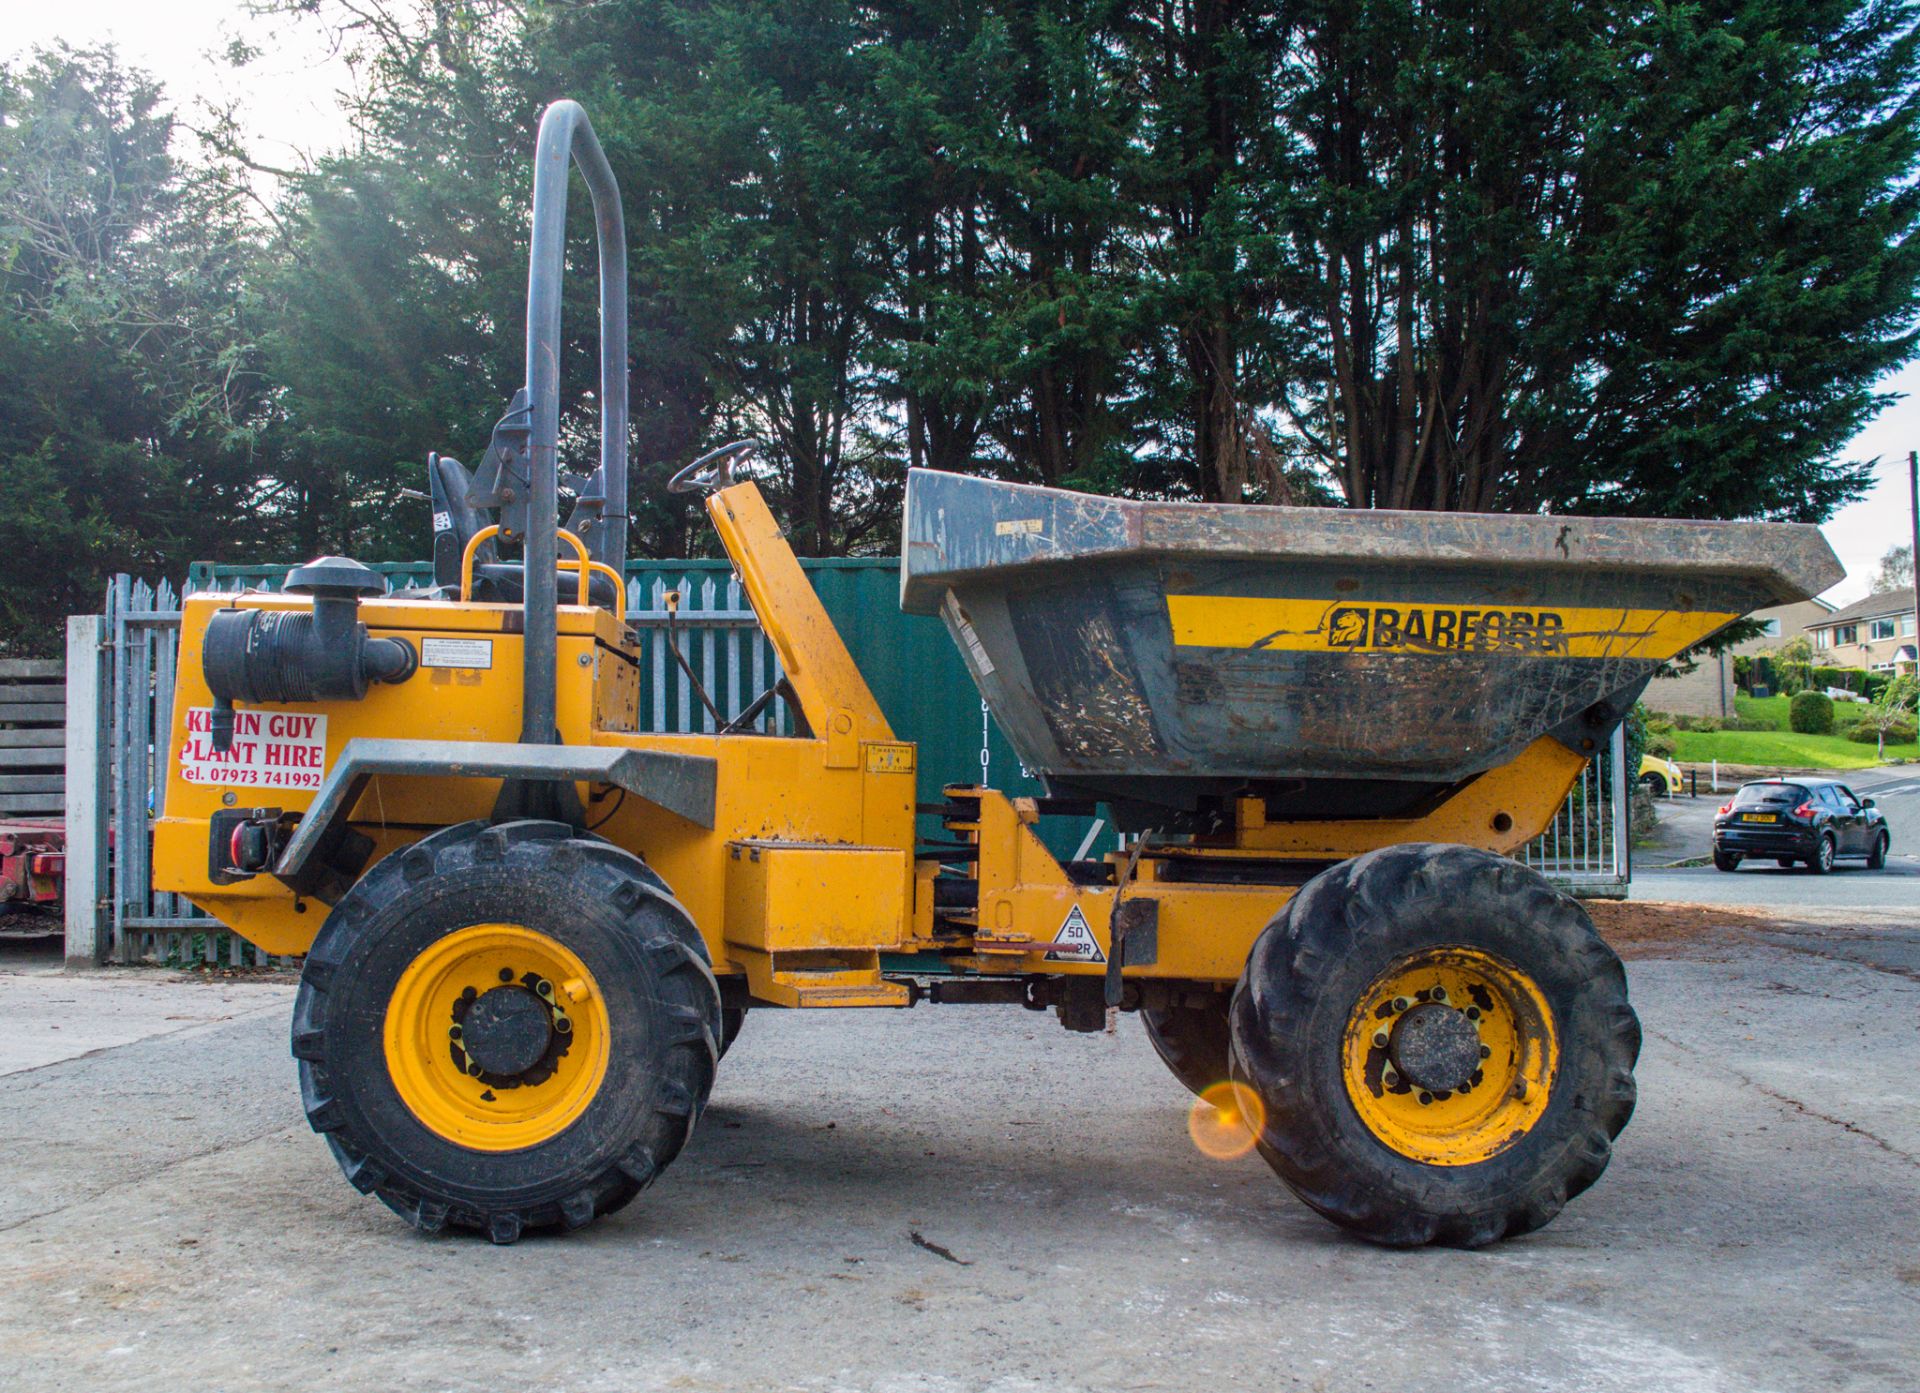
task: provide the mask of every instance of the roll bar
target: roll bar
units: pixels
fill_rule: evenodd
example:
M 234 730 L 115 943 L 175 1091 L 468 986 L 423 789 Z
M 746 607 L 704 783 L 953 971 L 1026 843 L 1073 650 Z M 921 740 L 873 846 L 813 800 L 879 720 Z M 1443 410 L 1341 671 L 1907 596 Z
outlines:
M 524 551 L 524 693 L 522 742 L 532 744 L 556 743 L 558 436 L 562 288 L 570 165 L 580 169 L 593 203 L 598 254 L 601 441 L 599 469 L 583 494 L 574 518 L 594 560 L 621 572 L 625 565 L 628 495 L 627 257 L 622 208 L 616 181 L 585 110 L 576 101 L 559 100 L 547 107 L 540 123 L 534 167 L 524 388 L 496 428 L 488 458 L 495 466 L 490 503 L 499 507 L 503 535 L 519 535 Z

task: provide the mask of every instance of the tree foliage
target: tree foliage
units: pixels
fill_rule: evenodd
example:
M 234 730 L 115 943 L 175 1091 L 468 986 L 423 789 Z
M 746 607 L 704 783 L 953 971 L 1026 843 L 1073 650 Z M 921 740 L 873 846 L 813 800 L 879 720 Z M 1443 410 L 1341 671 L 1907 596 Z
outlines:
M 1912 588 L 1914 581 L 1914 558 L 1912 545 L 1908 543 L 1890 547 L 1877 564 L 1868 593 L 1877 594 L 1895 590 Z
M 472 455 L 520 377 L 529 145 L 542 106 L 563 95 L 585 102 L 621 181 L 631 246 L 634 545 L 664 555 L 705 546 L 697 515 L 658 488 L 667 471 L 719 440 L 750 433 L 769 442 L 764 482 L 802 551 L 880 550 L 894 543 L 905 467 L 921 465 L 1135 495 L 1238 501 L 1818 520 L 1863 490 L 1869 466 L 1840 452 L 1883 401 L 1874 384 L 1912 352 L 1916 276 L 1915 7 L 1903 0 L 1707 0 L 1694 4 L 1488 0 L 1140 0 L 615 0 L 564 6 L 505 0 L 281 0 L 290 19 L 328 26 L 360 63 L 353 147 L 281 178 L 273 214 L 243 227 L 237 193 L 260 179 L 230 131 L 186 171 L 155 93 L 102 58 L 50 57 L 5 84 L 6 351 L 37 388 L 4 486 L 30 496 L 19 518 L 68 498 L 41 534 L 83 534 L 97 561 L 153 569 L 187 553 L 419 555 L 425 510 L 405 500 L 430 449 Z M 123 143 L 130 177 L 104 188 L 116 250 L 47 238 L 25 222 L 58 105 L 39 87 L 60 64 L 100 114 L 85 139 Z M 564 453 L 582 464 L 595 448 L 590 222 L 576 206 L 565 359 Z M 105 373 L 87 400 L 144 416 L 91 423 L 48 404 L 85 373 Z M 132 303 L 176 306 L 166 332 L 133 328 Z M 115 530 L 117 507 L 155 524 Z
M 55 49 L 0 75 L 0 415 L 0 645 L 12 651 L 53 651 L 62 614 L 97 608 L 105 577 L 117 570 L 178 575 L 194 557 L 243 555 L 261 462 L 255 449 L 266 397 L 250 345 L 254 248 L 237 189 L 216 170 L 187 177 L 173 152 L 174 126 L 156 86 L 106 53 Z

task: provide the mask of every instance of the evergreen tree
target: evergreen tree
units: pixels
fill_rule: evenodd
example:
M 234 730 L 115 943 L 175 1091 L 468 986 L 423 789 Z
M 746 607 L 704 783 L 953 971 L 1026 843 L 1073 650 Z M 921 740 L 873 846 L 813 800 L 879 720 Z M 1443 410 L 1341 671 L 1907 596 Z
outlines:
M 245 554 L 260 472 L 259 437 L 267 392 L 254 348 L 249 284 L 258 267 L 238 188 L 219 177 L 188 177 L 174 153 L 175 129 L 157 86 L 107 53 L 55 47 L 0 75 L 0 384 L 0 646 L 11 652 L 58 652 L 63 615 L 98 609 L 107 577 L 118 570 L 179 577 L 195 557 Z

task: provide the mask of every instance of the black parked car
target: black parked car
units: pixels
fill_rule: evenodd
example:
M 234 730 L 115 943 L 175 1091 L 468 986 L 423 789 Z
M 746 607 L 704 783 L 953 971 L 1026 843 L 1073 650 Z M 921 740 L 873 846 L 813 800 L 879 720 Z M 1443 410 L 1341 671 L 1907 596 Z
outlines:
M 1838 857 L 1864 857 L 1870 869 L 1884 868 L 1891 836 L 1884 816 L 1871 799 L 1858 797 L 1845 785 L 1830 779 L 1763 780 L 1744 784 L 1714 817 L 1713 860 L 1719 871 L 1734 871 L 1745 857 L 1770 857 L 1782 868 L 1802 861 L 1811 873 L 1826 873 Z

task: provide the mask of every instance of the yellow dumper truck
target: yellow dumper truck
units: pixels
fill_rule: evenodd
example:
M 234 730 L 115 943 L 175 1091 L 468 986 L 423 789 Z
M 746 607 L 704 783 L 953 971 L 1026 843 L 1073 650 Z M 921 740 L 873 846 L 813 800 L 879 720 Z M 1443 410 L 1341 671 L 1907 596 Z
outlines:
M 915 747 L 896 738 L 753 483 L 732 481 L 740 445 L 693 462 L 671 486 L 698 493 L 780 664 L 779 681 L 708 734 L 641 732 L 639 646 L 626 595 L 626 261 L 617 188 L 582 110 L 564 101 L 545 114 L 536 152 L 526 374 L 477 466 L 431 459 L 435 584 L 390 595 L 368 567 L 334 556 L 293 569 L 283 592 L 188 599 L 154 877 L 268 952 L 306 955 L 290 1037 L 305 1111 L 350 1181 L 426 1231 L 455 1226 L 508 1243 L 528 1228 L 578 1227 L 629 1202 L 670 1164 L 696 1126 L 722 1057 L 748 1010 L 878 1008 L 1017 1002 L 1085 1031 L 1132 1010 L 1173 1072 L 1197 1094 L 1195 1140 L 1245 1138 L 1308 1205 L 1381 1243 L 1477 1245 L 1540 1226 L 1600 1174 L 1632 1109 L 1639 1032 L 1620 965 L 1579 905 L 1508 856 L 1542 829 L 1658 665 L 1753 608 L 1818 593 L 1839 573 L 1816 530 L 1793 526 L 1365 512 L 1125 501 L 916 470 L 905 501 L 901 603 L 943 619 L 1003 728 L 1048 795 L 1014 799 L 985 786 L 917 787 Z M 570 163 L 592 193 L 601 259 L 601 458 L 559 526 L 558 371 L 562 250 Z M 1037 834 L 1047 819 L 1101 808 L 1125 835 L 1124 851 L 1063 861 Z M 760 715 L 775 701 L 792 711 L 792 733 L 770 733 Z M 916 814 L 938 816 L 940 836 L 917 838 Z

